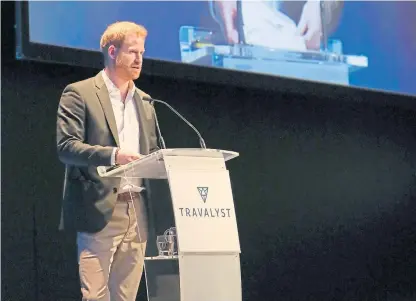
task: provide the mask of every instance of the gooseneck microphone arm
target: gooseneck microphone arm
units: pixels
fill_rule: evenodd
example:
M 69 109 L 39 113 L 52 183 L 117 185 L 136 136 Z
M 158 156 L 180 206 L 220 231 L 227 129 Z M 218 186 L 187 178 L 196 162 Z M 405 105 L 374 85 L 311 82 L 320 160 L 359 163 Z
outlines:
M 156 127 L 158 134 L 159 138 L 159 142 L 160 146 L 162 149 L 166 149 L 166 145 L 163 137 L 161 133 L 161 132 L 156 111 L 153 106 L 153 113 L 155 120 Z
M 194 130 L 198 137 L 199 137 L 200 143 L 201 148 L 202 148 L 206 149 L 206 145 L 204 140 L 198 130 L 184 117 L 170 105 L 167 103 L 163 101 L 158 99 L 154 99 L 149 96 L 145 96 L 144 95 L 143 100 L 150 102 L 151 104 L 155 102 L 163 104 L 169 108 L 172 111 L 179 117 L 190 127 Z M 156 123 L 158 130 L 160 138 L 161 136 L 160 131 L 157 120 L 156 119 Z M 164 145 L 164 140 L 163 143 Z

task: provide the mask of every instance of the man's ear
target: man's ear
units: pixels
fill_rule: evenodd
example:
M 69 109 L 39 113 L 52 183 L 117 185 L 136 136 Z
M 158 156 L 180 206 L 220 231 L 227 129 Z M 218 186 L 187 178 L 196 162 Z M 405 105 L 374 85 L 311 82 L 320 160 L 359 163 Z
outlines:
M 108 57 L 112 59 L 116 59 L 117 55 L 117 49 L 114 45 L 110 45 L 108 48 L 107 53 L 108 53 Z

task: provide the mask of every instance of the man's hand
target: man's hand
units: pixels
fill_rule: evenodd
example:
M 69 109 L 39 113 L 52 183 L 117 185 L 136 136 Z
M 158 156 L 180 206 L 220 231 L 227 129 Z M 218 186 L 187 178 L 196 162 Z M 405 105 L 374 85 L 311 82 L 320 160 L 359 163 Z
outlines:
M 303 36 L 307 49 L 311 49 L 318 50 L 320 47 L 322 33 L 321 12 L 320 5 L 320 1 L 312 0 L 308 0 L 304 5 L 298 26 L 298 33 Z
M 236 27 L 237 15 L 237 1 L 222 0 L 224 1 L 215 1 L 216 8 L 219 13 L 219 18 L 221 19 L 226 39 L 229 44 L 237 44 L 239 39 L 238 36 L 238 32 Z
M 131 162 L 135 160 L 140 159 L 140 154 L 133 152 L 120 149 L 116 153 L 115 159 L 115 163 L 119 165 L 123 165 Z

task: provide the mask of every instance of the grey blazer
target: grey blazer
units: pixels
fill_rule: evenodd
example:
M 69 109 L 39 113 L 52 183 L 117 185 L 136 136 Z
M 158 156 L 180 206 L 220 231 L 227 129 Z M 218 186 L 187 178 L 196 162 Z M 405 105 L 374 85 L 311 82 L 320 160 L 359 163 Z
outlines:
M 110 166 L 113 149 L 119 146 L 119 141 L 116 123 L 108 91 L 100 72 L 95 77 L 71 84 L 65 87 L 60 100 L 57 115 L 57 149 L 59 160 L 65 164 L 65 174 L 60 228 L 86 232 L 97 232 L 103 229 L 111 217 L 115 204 L 120 183 L 120 179 L 114 178 L 103 178 L 98 175 L 97 166 Z M 137 88 L 134 97 L 139 117 L 140 136 L 139 141 L 141 154 L 146 155 L 158 149 L 155 129 L 154 110 L 153 106 L 141 98 L 147 94 Z M 149 189 L 146 190 L 145 198 L 149 199 Z M 148 183 L 144 180 L 144 184 L 147 189 Z

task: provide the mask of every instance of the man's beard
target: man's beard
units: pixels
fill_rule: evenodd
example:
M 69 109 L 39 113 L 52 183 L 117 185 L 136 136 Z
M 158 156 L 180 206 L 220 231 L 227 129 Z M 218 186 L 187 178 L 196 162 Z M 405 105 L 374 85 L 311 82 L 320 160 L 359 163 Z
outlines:
M 131 66 L 124 62 L 122 58 L 117 58 L 116 61 L 116 67 L 119 71 L 122 76 L 129 80 L 133 80 L 137 79 L 140 75 L 141 72 L 138 70 L 132 68 Z

